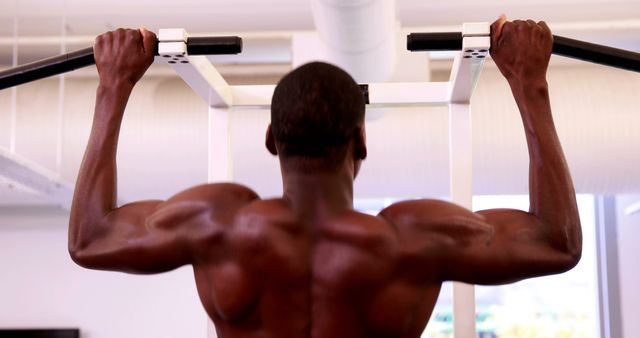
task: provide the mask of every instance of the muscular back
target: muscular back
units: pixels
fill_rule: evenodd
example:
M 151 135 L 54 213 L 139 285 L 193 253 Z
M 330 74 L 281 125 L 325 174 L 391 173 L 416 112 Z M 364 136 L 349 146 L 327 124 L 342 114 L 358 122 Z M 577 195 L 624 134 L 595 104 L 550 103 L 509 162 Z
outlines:
M 165 201 L 145 201 L 122 206 L 97 219 L 84 232 L 82 227 L 70 233 L 70 252 L 77 263 L 88 268 L 143 273 L 155 273 L 170 270 L 185 264 L 193 265 L 200 299 L 222 338 L 261 337 L 332 337 L 419 337 L 429 318 L 443 281 L 454 280 L 477 284 L 501 284 L 529 277 L 566 271 L 577 263 L 576 257 L 562 248 L 562 228 L 555 232 L 532 214 L 515 210 L 491 210 L 475 213 L 447 202 L 428 200 L 407 201 L 392 205 L 375 217 L 356 212 L 347 207 L 337 211 L 300 214 L 293 206 L 295 201 L 283 199 L 262 200 L 248 188 L 233 184 L 209 184 L 189 189 Z
M 214 321 L 221 337 L 418 337 L 426 324 L 440 289 L 440 283 L 426 278 L 428 267 L 416 274 L 398 229 L 382 217 L 375 217 L 352 211 L 347 211 L 318 219 L 298 217 L 283 199 L 265 200 L 255 199 L 238 208 L 232 221 L 224 225 L 223 254 L 215 247 L 198 249 L 207 254 L 194 267 L 199 294 L 207 312 Z

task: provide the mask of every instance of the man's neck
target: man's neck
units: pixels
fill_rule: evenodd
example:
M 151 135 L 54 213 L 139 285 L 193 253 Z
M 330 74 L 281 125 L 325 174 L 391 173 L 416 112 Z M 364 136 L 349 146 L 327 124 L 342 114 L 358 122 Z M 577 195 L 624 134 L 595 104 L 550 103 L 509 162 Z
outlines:
M 295 212 L 301 216 L 318 217 L 328 216 L 340 212 L 353 209 L 353 172 L 348 165 L 338 170 L 329 172 L 325 171 L 299 170 L 301 169 L 283 166 L 282 174 L 283 178 L 283 197 L 292 207 Z

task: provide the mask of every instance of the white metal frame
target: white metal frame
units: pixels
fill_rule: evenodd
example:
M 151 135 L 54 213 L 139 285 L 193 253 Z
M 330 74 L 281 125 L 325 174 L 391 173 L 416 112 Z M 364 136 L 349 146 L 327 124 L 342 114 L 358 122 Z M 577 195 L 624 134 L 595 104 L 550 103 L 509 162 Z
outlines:
M 621 299 L 620 288 L 620 275 L 618 253 L 618 224 L 616 212 L 616 201 L 615 197 L 596 196 L 594 201 L 596 218 L 596 251 L 598 302 L 597 310 L 598 314 L 599 329 L 599 337 L 606 338 L 623 337 L 622 326 Z
M 73 194 L 73 187 L 59 178 L 59 176 L 41 166 L 31 162 L 15 154 L 0 147 L 0 165 L 2 176 L 10 181 L 15 182 L 21 186 L 29 189 L 38 193 L 53 204 L 58 206 L 66 210 L 70 210 Z
M 60 78 L 58 94 L 59 98 L 58 107 L 58 131 L 56 143 L 56 166 L 57 174 L 38 164 L 21 157 L 16 153 L 17 127 L 17 99 L 18 87 L 11 88 L 11 106 L 9 128 L 9 141 L 8 150 L 0 146 L 0 176 L 28 191 L 36 193 L 48 202 L 65 210 L 70 210 L 73 196 L 73 187 L 61 178 L 62 156 L 63 117 L 64 75 Z M 13 26 L 13 36 L 11 42 L 13 49 L 12 61 L 13 67 L 18 66 L 18 31 L 19 27 L 17 17 L 14 17 Z M 61 27 L 61 39 L 60 50 L 62 54 L 66 52 L 65 38 L 66 34 L 66 18 L 62 18 Z
M 450 188 L 452 201 L 467 208 L 472 209 L 472 135 L 470 100 L 480 75 L 483 64 L 490 48 L 490 27 L 488 23 L 474 24 L 463 24 L 463 50 L 455 57 L 449 83 L 450 87 L 449 119 L 450 171 Z M 463 338 L 476 337 L 475 318 L 475 291 L 473 286 L 455 282 L 453 286 L 454 314 L 454 334 L 456 338 Z
M 471 23 L 463 25 L 463 49 L 455 58 L 450 80 L 445 82 L 407 83 L 376 83 L 368 84 L 370 106 L 381 107 L 391 107 L 435 105 L 448 105 L 450 114 L 450 181 L 452 201 L 470 209 L 472 200 L 472 150 L 470 101 L 490 46 L 490 27 L 488 23 Z M 209 182 L 232 181 L 232 159 L 230 139 L 229 115 L 233 108 L 269 108 L 275 85 L 229 85 L 211 63 L 204 57 L 188 56 L 186 49 L 187 33 L 182 29 L 161 29 L 159 33 L 159 54 L 166 60 L 191 88 L 209 104 Z M 475 337 L 475 299 L 473 286 L 454 283 L 454 333 L 456 338 L 466 338 Z M 213 326 L 209 324 L 208 337 L 215 337 Z

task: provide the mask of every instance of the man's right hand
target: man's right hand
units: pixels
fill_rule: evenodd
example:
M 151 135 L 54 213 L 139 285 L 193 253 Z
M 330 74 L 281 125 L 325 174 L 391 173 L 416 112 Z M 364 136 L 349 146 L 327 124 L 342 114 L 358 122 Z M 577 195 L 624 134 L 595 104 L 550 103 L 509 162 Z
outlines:
M 94 56 L 100 79 L 100 84 L 109 86 L 116 85 L 128 85 L 132 87 L 143 75 L 152 63 L 154 58 L 154 51 L 157 38 L 154 33 L 143 28 L 138 30 L 126 29 L 120 29 L 102 34 L 96 38 L 94 48 Z
M 531 20 L 524 21 L 518 20 L 511 22 L 507 20 L 507 16 L 503 15 L 491 25 L 491 56 L 501 72 L 509 82 L 516 81 L 528 81 L 545 80 L 553 44 L 553 38 L 551 32 L 546 23 L 542 21 L 537 23 Z

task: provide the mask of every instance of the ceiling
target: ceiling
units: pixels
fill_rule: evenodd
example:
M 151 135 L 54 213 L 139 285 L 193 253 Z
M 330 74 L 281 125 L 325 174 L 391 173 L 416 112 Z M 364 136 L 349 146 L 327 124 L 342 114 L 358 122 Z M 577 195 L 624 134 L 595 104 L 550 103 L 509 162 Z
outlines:
M 55 55 L 60 54 L 61 35 L 64 31 L 67 51 L 83 48 L 91 44 L 95 36 L 105 31 L 120 27 L 138 27 L 143 26 L 156 31 L 160 28 L 185 28 L 191 35 L 204 34 L 235 34 L 245 38 L 259 34 L 262 38 L 271 36 L 273 41 L 266 41 L 267 49 L 259 45 L 258 54 L 266 56 L 264 62 L 274 62 L 273 58 L 265 55 L 274 51 L 280 55 L 289 53 L 288 48 L 282 48 L 282 34 L 289 35 L 293 32 L 314 30 L 310 0 L 184 0 L 180 1 L 156 0 L 109 0 L 2 0 L 0 15 L 0 67 L 8 67 L 13 63 L 14 32 L 17 27 L 18 41 L 18 65 Z M 491 21 L 501 13 L 506 13 L 511 18 L 529 18 L 548 21 L 555 34 L 640 52 L 640 0 L 450 0 L 446 1 L 420 0 L 396 0 L 396 18 L 404 33 L 419 31 L 444 31 L 459 30 L 463 22 Z M 373 0 L 342 0 L 342 4 L 367 3 Z M 328 2 L 336 0 L 318 0 Z
M 18 18 L 20 36 L 56 35 L 61 31 L 61 19 L 65 18 L 69 35 L 95 35 L 106 30 L 121 26 L 137 27 L 144 26 L 154 29 L 160 28 L 183 27 L 192 32 L 240 32 L 270 30 L 309 30 L 314 28 L 309 0 L 184 0 L 180 1 L 154 0 L 112 0 L 108 1 L 82 0 L 4 0 L 0 14 L 0 36 L 8 37 L 13 34 L 13 17 Z M 514 18 L 531 18 L 554 23 L 635 20 L 640 19 L 640 0 L 488 0 L 482 1 L 466 0 L 430 1 L 426 0 L 396 0 L 397 19 L 403 27 L 458 25 L 464 22 L 481 21 L 491 21 L 503 12 Z M 360 3 L 371 0 L 354 1 Z

